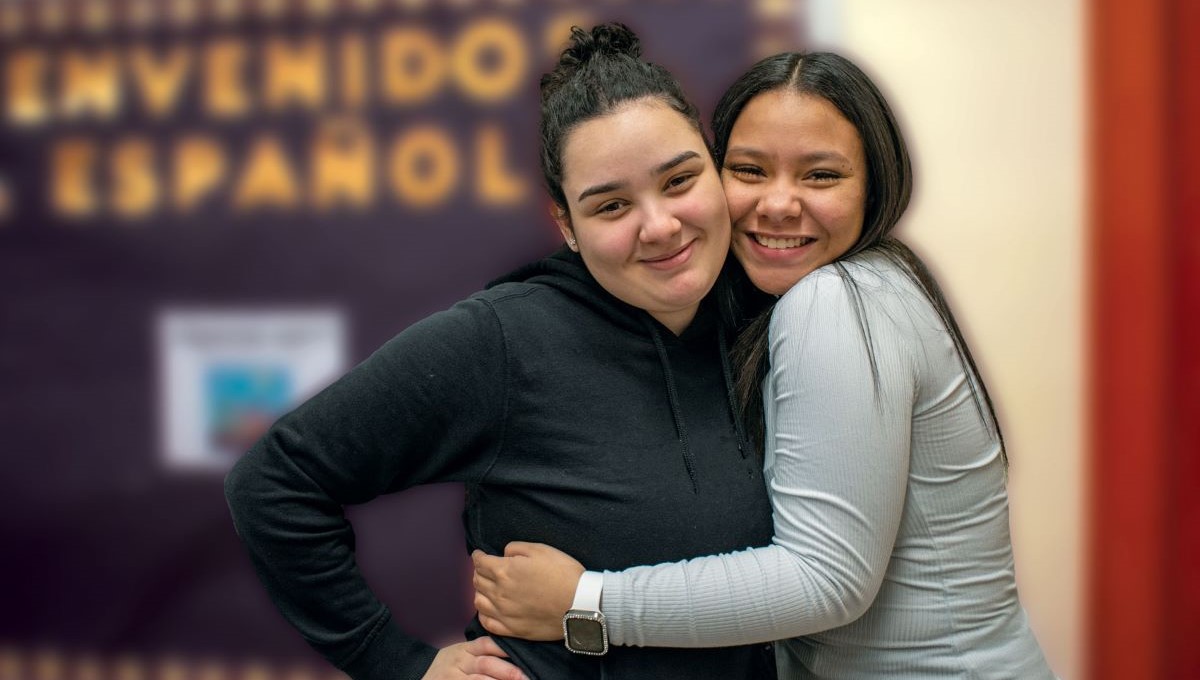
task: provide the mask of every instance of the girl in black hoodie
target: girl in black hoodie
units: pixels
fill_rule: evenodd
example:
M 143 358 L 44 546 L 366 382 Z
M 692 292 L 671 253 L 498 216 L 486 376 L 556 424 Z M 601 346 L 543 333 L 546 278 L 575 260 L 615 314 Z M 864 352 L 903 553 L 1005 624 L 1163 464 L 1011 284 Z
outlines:
M 770 654 L 760 646 L 697 650 L 615 647 L 603 656 L 574 655 L 561 644 L 496 638 L 493 645 L 476 619 L 466 633 L 475 640 L 439 650 L 402 632 L 364 580 L 355 563 L 353 532 L 341 508 L 420 484 L 455 480 L 467 484 L 467 548 L 497 554 L 512 540 L 544 542 L 563 548 L 592 570 L 617 569 L 766 544 L 772 532 L 761 467 L 735 416 L 725 332 L 710 294 L 729 249 L 730 227 L 724 196 L 695 109 L 666 70 L 640 60 L 637 38 L 624 26 L 608 25 L 575 33 L 557 68 L 542 78 L 542 165 L 566 248 L 401 333 L 351 372 L 277 422 L 228 475 L 225 489 L 237 529 L 272 600 L 311 645 L 355 680 L 466 678 L 771 678 Z

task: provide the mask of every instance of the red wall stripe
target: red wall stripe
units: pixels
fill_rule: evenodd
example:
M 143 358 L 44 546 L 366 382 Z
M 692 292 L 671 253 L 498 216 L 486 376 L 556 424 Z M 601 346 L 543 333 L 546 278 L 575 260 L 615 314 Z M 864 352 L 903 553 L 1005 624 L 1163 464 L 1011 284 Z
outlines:
M 1167 388 L 1168 306 L 1166 294 L 1170 229 L 1167 202 L 1168 157 L 1165 129 L 1168 82 L 1166 76 L 1166 0 L 1096 0 L 1090 4 L 1090 112 L 1091 262 L 1090 433 L 1091 507 L 1088 659 L 1089 677 L 1100 679 L 1157 678 L 1164 672 L 1164 590 L 1160 583 L 1165 564 Z
M 1175 341 L 1173 356 L 1172 427 L 1171 495 L 1172 505 L 1168 518 L 1168 577 L 1165 581 L 1169 597 L 1167 676 L 1174 678 L 1200 678 L 1200 497 L 1200 3 L 1190 0 L 1174 0 L 1171 41 L 1171 107 L 1170 140 L 1172 168 L 1172 223 L 1174 227 L 1173 265 L 1171 287 L 1175 297 L 1172 313 Z

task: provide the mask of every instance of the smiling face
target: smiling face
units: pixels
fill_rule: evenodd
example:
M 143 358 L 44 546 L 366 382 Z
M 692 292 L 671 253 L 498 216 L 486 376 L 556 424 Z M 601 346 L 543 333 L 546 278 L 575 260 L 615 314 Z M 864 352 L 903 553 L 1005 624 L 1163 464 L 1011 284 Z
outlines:
M 862 230 L 867 192 L 867 163 L 857 130 L 830 102 L 820 97 L 778 88 L 756 96 L 747 103 L 731 129 L 722 175 L 733 224 L 732 248 L 754 285 L 769 293 L 781 295 L 804 276 L 844 254 L 857 241 Z
M 730 231 L 729 216 L 719 177 L 700 134 L 685 117 L 656 99 L 644 99 L 622 105 L 608 114 L 581 123 L 568 134 L 562 153 L 564 191 L 569 215 L 555 216 L 564 236 L 579 251 L 590 272 L 605 289 L 624 302 L 643 309 L 678 335 L 692 320 L 700 301 L 711 288 L 721 269 L 729 247 Z

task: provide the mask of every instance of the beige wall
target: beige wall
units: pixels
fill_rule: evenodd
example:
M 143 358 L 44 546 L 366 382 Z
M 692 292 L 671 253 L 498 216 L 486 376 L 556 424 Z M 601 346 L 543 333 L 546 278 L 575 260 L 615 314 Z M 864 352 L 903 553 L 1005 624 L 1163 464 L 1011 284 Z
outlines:
M 1084 542 L 1083 380 L 1084 352 L 1084 81 L 1083 10 L 1081 0 L 1004 0 L 1000 2 L 953 0 L 808 0 L 815 37 L 857 60 L 880 84 L 900 116 L 917 165 L 917 192 L 900 234 L 925 257 L 945 287 L 998 405 L 1011 459 L 1011 517 L 1021 597 L 1055 672 L 1065 679 L 1082 677 Z

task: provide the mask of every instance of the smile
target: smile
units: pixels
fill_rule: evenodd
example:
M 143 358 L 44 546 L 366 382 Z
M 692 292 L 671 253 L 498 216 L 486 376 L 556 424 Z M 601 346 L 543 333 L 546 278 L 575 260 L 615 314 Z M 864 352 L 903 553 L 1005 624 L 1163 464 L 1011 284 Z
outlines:
M 652 268 L 666 270 L 681 265 L 689 260 L 692 251 L 692 247 L 695 242 L 694 239 L 684 246 L 676 250 L 658 257 L 642 259 L 642 262 Z
M 760 245 L 767 248 L 779 250 L 795 248 L 801 247 L 816 240 L 809 237 L 785 238 L 779 238 L 762 236 L 757 234 L 751 234 L 751 237 Z

